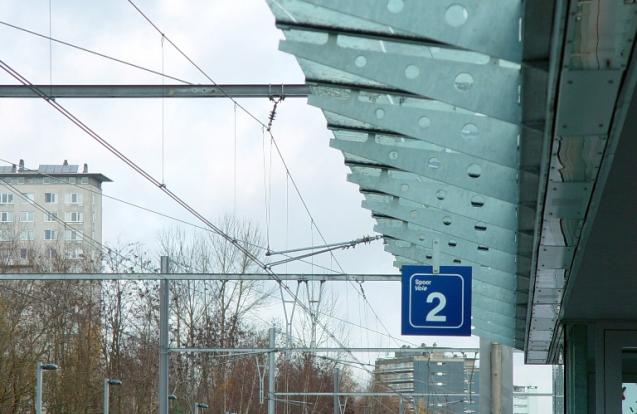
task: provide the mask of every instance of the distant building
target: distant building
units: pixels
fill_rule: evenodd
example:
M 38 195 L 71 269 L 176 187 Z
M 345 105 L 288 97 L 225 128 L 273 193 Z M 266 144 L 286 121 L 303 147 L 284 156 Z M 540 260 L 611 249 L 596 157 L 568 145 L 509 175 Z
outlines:
M 111 182 L 109 178 L 99 173 L 89 173 L 87 165 L 79 172 L 79 165 L 69 165 L 66 159 L 62 165 L 40 165 L 37 170 L 26 169 L 22 160 L 19 165 L 0 167 L 0 249 L 5 257 L 11 250 L 14 265 L 25 264 L 29 259 L 29 252 L 36 247 L 46 255 L 52 257 L 62 251 L 67 259 L 79 259 L 87 255 L 96 253 L 102 238 L 102 206 L 101 187 L 103 182 Z
M 537 392 L 537 386 L 519 386 L 513 385 L 513 393 L 522 393 L 527 395 L 513 395 L 513 414 L 541 414 L 538 410 L 538 404 L 537 397 L 535 397 L 528 395 L 534 392 Z
M 428 414 L 444 414 L 477 413 L 479 409 L 479 368 L 474 354 L 470 357 L 457 352 L 439 352 L 433 351 L 419 352 L 415 349 L 415 353 L 400 353 L 394 358 L 376 360 L 375 369 L 376 382 L 385 385 L 398 392 L 421 394 L 427 394 L 427 397 L 415 397 L 409 404 L 423 407 Z M 408 407 L 404 412 L 413 412 Z

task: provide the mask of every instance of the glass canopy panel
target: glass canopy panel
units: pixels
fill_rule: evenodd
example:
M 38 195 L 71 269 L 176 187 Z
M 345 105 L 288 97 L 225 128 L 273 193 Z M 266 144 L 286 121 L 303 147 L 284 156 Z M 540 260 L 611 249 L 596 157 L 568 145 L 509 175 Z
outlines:
M 349 180 L 364 188 L 369 188 L 416 202 L 428 206 L 437 207 L 442 211 L 452 213 L 515 232 L 517 225 L 516 219 L 518 208 L 515 204 L 489 197 L 477 192 L 473 192 L 411 173 L 397 170 L 384 170 L 368 167 L 350 166 L 352 173 L 348 176 Z M 369 171 L 375 171 L 374 175 Z
M 334 94 L 330 89 L 322 88 L 309 98 L 309 103 L 324 110 L 341 114 L 380 129 L 394 131 L 403 135 L 444 146 L 450 149 L 516 169 L 519 163 L 518 152 L 520 130 L 517 125 L 487 117 L 436 101 L 368 91 L 353 91 L 342 95 L 342 99 L 335 99 Z
M 461 240 L 480 246 L 491 246 L 491 248 L 516 256 L 516 234 L 513 232 L 455 214 L 444 211 L 434 207 L 428 206 L 405 199 L 381 193 L 373 193 L 366 196 L 362 206 L 378 214 L 388 216 L 421 226 L 429 231 L 445 233 Z
M 338 11 L 345 15 L 358 17 L 385 25 L 398 32 L 405 31 L 420 36 L 471 50 L 480 51 L 489 55 L 501 57 L 518 62 L 520 61 L 522 48 L 520 35 L 521 31 L 521 1 L 493 0 L 487 2 L 476 0 L 440 0 L 433 2 L 394 0 L 377 3 L 377 7 L 371 7 L 365 2 L 345 2 L 338 0 L 305 0 L 309 3 Z M 418 15 L 418 20 L 412 17 Z
M 498 16 L 518 16 L 501 22 L 486 21 L 472 0 L 453 2 L 404 2 L 400 0 L 373 3 L 345 2 L 314 0 L 268 0 L 286 37 L 279 48 L 295 55 L 311 86 L 310 104 L 322 108 L 334 137 L 331 146 L 342 151 L 351 172 L 347 179 L 359 185 L 364 196 L 363 207 L 369 209 L 377 222 L 374 229 L 385 236 L 385 249 L 396 257 L 396 263 L 443 263 L 468 265 L 473 267 L 473 333 L 510 345 L 520 342 L 523 332 L 519 307 L 518 274 L 528 279 L 529 258 L 519 254 L 520 247 L 531 246 L 531 236 L 519 231 L 519 218 L 532 216 L 529 208 L 519 204 L 519 182 L 537 182 L 537 174 L 531 170 L 521 170 L 520 136 L 527 133 L 520 128 L 520 77 L 518 32 L 519 2 L 494 2 L 485 7 Z M 472 47 L 481 34 L 488 33 L 488 38 Z M 494 24 L 503 26 L 502 31 L 492 32 Z M 403 13 L 413 7 L 417 14 Z
M 520 2 L 504 0 L 479 3 L 477 0 L 447 0 L 426 4 L 422 2 L 404 2 L 404 0 L 390 0 L 377 7 L 369 7 L 368 3 L 356 2 L 345 2 L 337 0 L 268 0 L 279 26 L 296 25 L 312 27 L 317 25 L 332 29 L 351 30 L 369 33 L 438 41 L 463 48 L 478 51 L 519 63 L 521 56 L 520 25 L 521 11 Z M 497 36 L 492 35 L 496 31 L 503 35 Z M 411 16 L 420 16 L 417 21 Z
M 476 192 L 511 203 L 516 203 L 518 196 L 518 170 L 506 167 L 459 153 L 430 149 L 418 149 L 410 148 L 403 143 L 398 143 L 391 145 L 376 142 L 368 135 L 365 142 L 336 139 L 330 142 L 331 146 L 347 153 L 354 154 L 397 169 L 409 172 L 438 181 Z
M 448 103 L 469 110 L 485 114 L 509 122 L 516 123 L 520 120 L 519 68 L 490 61 L 482 63 L 478 54 L 457 50 L 434 55 L 429 47 L 385 40 L 372 40 L 360 37 L 355 44 L 352 37 L 330 34 L 325 44 L 317 44 L 304 41 L 288 40 L 281 42 L 280 49 L 306 61 L 310 61 L 384 84 L 391 85 L 395 88 Z

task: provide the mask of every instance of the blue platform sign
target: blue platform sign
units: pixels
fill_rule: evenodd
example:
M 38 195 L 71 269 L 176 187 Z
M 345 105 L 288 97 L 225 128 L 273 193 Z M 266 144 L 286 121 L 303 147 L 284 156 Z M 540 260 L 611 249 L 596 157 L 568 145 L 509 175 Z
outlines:
M 471 336 L 471 267 L 465 266 L 440 266 L 440 272 L 434 275 L 432 266 L 416 265 L 405 265 L 401 267 L 402 277 L 402 307 L 401 330 L 403 335 Z

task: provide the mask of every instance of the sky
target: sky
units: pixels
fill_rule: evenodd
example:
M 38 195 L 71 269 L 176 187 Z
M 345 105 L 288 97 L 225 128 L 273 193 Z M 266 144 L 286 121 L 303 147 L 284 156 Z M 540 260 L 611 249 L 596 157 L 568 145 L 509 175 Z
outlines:
M 286 163 L 314 219 L 309 217 L 269 140 L 263 137 L 261 126 L 227 99 L 130 99 L 57 100 L 62 105 L 213 222 L 231 214 L 260 227 L 264 244 L 274 250 L 322 244 L 317 227 L 329 243 L 346 241 L 373 234 L 373 221 L 369 212 L 361 207 L 362 197 L 356 186 L 346 181 L 347 172 L 341 152 L 328 147 L 331 136 L 322 113 L 302 99 L 289 98 L 279 104 L 272 131 Z M 304 83 L 304 77 L 294 58 L 277 50 L 281 35 L 264 0 L 137 0 L 138 6 L 218 84 L 249 83 Z M 163 40 L 126 0 L 95 2 L 75 0 L 3 0 L 0 4 L 0 20 L 97 51 L 159 71 L 196 83 L 209 83 L 198 71 Z M 16 162 L 23 158 L 27 168 L 37 168 L 38 164 L 87 163 L 91 172 L 100 172 L 114 181 L 103 185 L 104 194 L 126 200 L 190 222 L 195 219 L 41 100 L 0 99 L 0 159 Z M 35 84 L 161 84 L 160 77 L 100 58 L 0 25 L 0 58 Z M 440 346 L 478 346 L 477 338 L 402 337 L 398 342 L 368 329 L 400 337 L 399 285 L 395 283 L 366 283 L 363 289 L 380 322 L 351 284 L 330 284 L 325 297 L 334 302 L 334 313 L 352 323 L 340 326 L 350 346 L 416 345 L 435 342 Z M 175 222 L 104 198 L 103 242 L 113 244 L 136 240 L 154 248 L 159 233 Z M 396 273 L 391 255 L 384 252 L 381 241 L 336 253 L 338 262 L 347 273 Z M 550 367 L 524 367 L 521 352 L 515 355 L 514 380 L 515 385 L 538 385 L 541 392 L 551 392 Z M 337 262 L 327 254 L 313 259 L 314 264 L 296 263 L 275 269 L 280 272 L 325 273 L 318 265 L 337 270 Z M 238 102 L 265 123 L 273 104 L 266 99 L 245 99 Z M 282 319 L 281 302 L 273 301 L 265 311 L 266 319 Z M 0 84 L 16 84 L 4 71 L 0 75 Z M 373 361 L 374 355 L 362 355 L 360 359 Z

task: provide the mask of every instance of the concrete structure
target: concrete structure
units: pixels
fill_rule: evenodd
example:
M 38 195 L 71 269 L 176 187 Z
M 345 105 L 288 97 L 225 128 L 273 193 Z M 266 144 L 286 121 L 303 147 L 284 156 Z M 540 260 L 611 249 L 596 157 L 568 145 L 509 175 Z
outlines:
M 3 253 L 6 265 L 19 266 L 27 266 L 31 259 L 30 255 L 35 253 L 44 254 L 45 258 L 51 258 L 63 252 L 65 258 L 74 260 L 93 255 L 99 251 L 102 235 L 102 210 L 101 187 L 103 182 L 110 182 L 110 179 L 99 173 L 89 173 L 87 165 L 80 171 L 78 165 L 69 165 L 66 159 L 62 165 L 40 165 L 37 170 L 27 169 L 21 159 L 19 166 L 0 167 L 0 248 Z
M 428 398 L 422 397 L 415 400 L 409 397 L 403 403 L 410 408 L 415 404 L 420 407 L 426 407 L 426 413 L 439 413 L 449 414 L 479 412 L 479 390 L 480 374 L 477 362 L 477 351 L 471 355 L 453 352 L 426 352 L 400 353 L 393 358 L 377 360 L 375 366 L 376 380 L 380 383 L 388 385 L 392 390 L 403 393 L 434 394 L 438 396 Z M 466 394 L 464 398 L 446 395 Z

